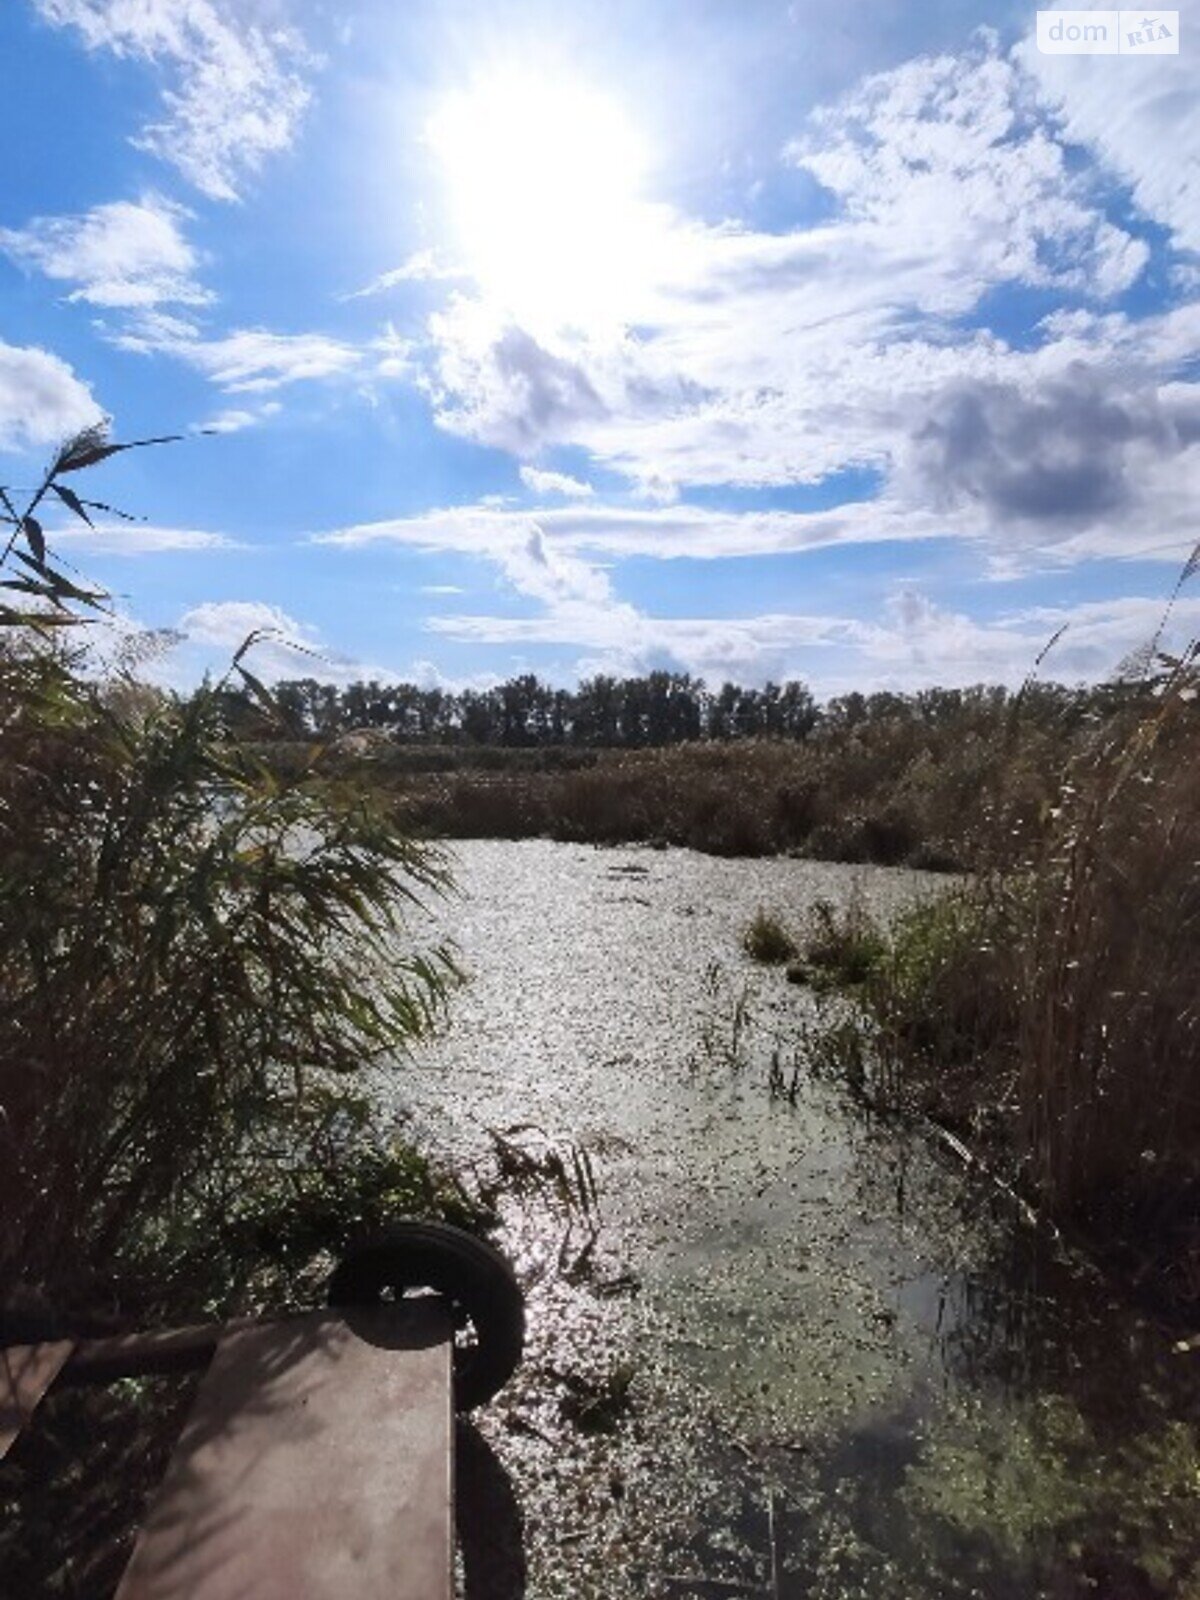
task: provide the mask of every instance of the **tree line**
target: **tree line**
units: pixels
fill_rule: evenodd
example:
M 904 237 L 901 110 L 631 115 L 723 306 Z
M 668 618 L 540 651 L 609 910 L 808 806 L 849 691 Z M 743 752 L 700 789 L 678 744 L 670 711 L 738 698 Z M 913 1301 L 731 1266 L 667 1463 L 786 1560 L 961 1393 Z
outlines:
M 761 738 L 796 741 L 884 724 L 991 731 L 1019 706 L 1023 718 L 1062 721 L 1109 715 L 1151 689 L 1146 681 L 1125 681 L 1073 689 L 1054 684 L 1029 684 L 1017 694 L 999 686 L 924 689 L 909 694 L 855 691 L 819 704 L 804 682 L 768 683 L 761 688 L 725 683 L 715 690 L 688 674 L 659 671 L 636 677 L 592 676 L 571 689 L 556 688 L 527 673 L 489 688 L 452 691 L 406 683 L 355 682 L 344 687 L 310 678 L 281 681 L 272 692 L 280 715 L 272 721 L 244 688 L 223 689 L 227 722 L 237 732 L 259 738 L 326 738 L 361 730 L 382 730 L 396 743 L 526 747 L 569 746 L 629 749 Z

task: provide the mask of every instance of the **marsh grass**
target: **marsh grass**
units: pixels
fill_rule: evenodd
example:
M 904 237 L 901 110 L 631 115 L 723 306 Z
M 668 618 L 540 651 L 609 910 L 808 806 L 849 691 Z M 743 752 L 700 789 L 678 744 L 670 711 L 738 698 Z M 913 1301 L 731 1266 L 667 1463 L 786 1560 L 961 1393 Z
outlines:
M 961 712 L 945 724 L 930 725 L 903 704 L 891 717 L 848 729 L 832 726 L 802 742 L 751 738 L 729 743 L 697 742 L 637 750 L 384 745 L 363 756 L 348 742 L 332 747 L 326 762 L 358 776 L 389 799 L 407 825 L 448 837 L 546 838 L 601 844 L 637 842 L 686 847 L 725 857 L 790 854 L 837 861 L 911 865 L 933 870 L 956 870 L 982 859 L 992 845 L 994 800 L 1011 794 L 1010 825 L 1036 834 L 1044 808 L 1052 799 L 1071 738 L 1067 697 L 1045 708 L 1038 724 L 1023 731 L 1015 749 L 1005 749 L 1006 716 L 1000 706 Z M 282 774 L 304 768 L 310 746 L 286 743 L 258 747 L 265 763 Z
M 885 952 L 886 944 L 878 925 L 867 909 L 860 885 L 856 883 L 848 899 L 841 906 L 823 898 L 816 900 L 808 913 L 798 947 L 798 959 L 788 968 L 789 981 L 809 984 L 816 988 L 852 988 L 863 984 L 872 976 Z
M 796 953 L 796 943 L 778 915 L 760 906 L 743 935 L 742 944 L 745 951 L 754 961 L 770 965 L 777 965 L 788 961 Z
M 61 480 L 124 449 L 96 428 L 63 445 L 22 511 L 0 489 L 0 521 L 7 524 L 0 609 L 0 1339 L 9 1342 L 194 1320 L 319 1299 L 330 1258 L 354 1232 L 400 1214 L 444 1217 L 478 1229 L 492 1221 L 488 1207 L 383 1127 L 360 1085 L 364 1064 L 397 1061 L 435 1022 L 455 973 L 448 950 L 415 946 L 407 914 L 450 884 L 440 855 L 399 828 L 392 807 L 311 749 L 296 772 L 271 771 L 236 739 L 225 714 L 233 681 L 269 723 L 277 708 L 248 665 L 252 638 L 235 655 L 227 678 L 184 699 L 150 690 L 121 667 L 104 679 L 86 668 L 81 624 L 104 616 L 107 596 L 66 578 L 48 547 L 38 508 L 54 499 L 85 522 L 99 505 Z M 24 1595 L 110 1595 L 142 1500 L 161 1468 L 189 1385 L 136 1382 L 52 1398 L 0 1468 L 0 1592 Z
M 857 1008 L 832 1014 L 815 1040 L 815 1059 L 869 1090 L 878 1103 L 918 1109 L 1000 1162 L 1023 1194 L 1080 1238 L 1139 1294 L 1190 1319 L 1200 1313 L 1200 862 L 1200 733 L 1196 652 L 1171 661 L 1141 705 L 1100 726 L 1067 764 L 1037 837 L 997 816 L 999 839 L 988 871 L 903 915 L 889 930 L 852 930 L 831 920 L 822 963 L 838 992 L 854 996 Z M 870 961 L 844 958 L 865 943 Z
M 689 1070 L 694 1076 L 703 1069 L 717 1066 L 725 1071 L 740 1072 L 749 1064 L 755 1023 L 752 1005 L 752 989 L 749 982 L 735 980 L 720 962 L 709 962 L 704 975 L 698 1052 L 689 1056 Z
M 1070 771 L 1048 847 L 1035 872 L 1028 937 L 1021 946 L 1018 1096 L 1023 1140 L 1035 1185 L 1056 1206 L 1101 1228 L 1126 1217 L 1136 1234 L 1126 1264 L 1141 1282 L 1172 1272 L 1174 1290 L 1200 1310 L 1200 824 L 1196 653 L 1194 649 L 1173 664 L 1155 711 L 1104 739 Z
M 78 474 L 121 452 L 170 439 L 114 443 L 101 425 L 66 441 L 20 510 L 12 490 L 0 489 L 0 522 L 7 524 L 0 634 L 0 1318 L 36 1311 L 54 1323 L 106 1308 L 111 1316 L 185 1315 L 215 1298 L 213 1274 L 200 1272 L 206 1244 L 215 1263 L 247 1196 L 271 1199 L 283 1186 L 326 1243 L 332 1226 L 315 1227 L 328 1172 L 341 1165 L 348 1195 L 413 1190 L 422 1165 L 377 1136 L 354 1082 L 360 1066 L 401 1052 L 433 1024 L 455 970 L 446 949 L 417 950 L 407 934 L 406 913 L 449 884 L 440 856 L 397 827 L 393 811 L 348 774 L 322 766 L 319 746 L 290 774 L 269 769 L 232 734 L 227 714 L 234 685 L 265 726 L 279 720 L 277 703 L 249 667 L 254 635 L 234 654 L 227 677 L 184 698 L 148 689 L 132 672 L 137 651 L 100 676 L 79 641 L 107 609 L 103 592 L 63 576 L 39 517 L 52 501 L 90 526 L 93 511 L 125 516 L 74 487 Z M 172 1270 L 194 1244 L 192 1276 Z M 227 1261 L 226 1300 L 237 1275 Z
M 0 1083 L 5 1153 L 0 1228 L 0 1276 L 56 1308 L 110 1301 L 125 1259 L 181 1219 L 225 1212 L 230 1194 L 284 1151 L 316 1151 L 354 1130 L 350 1086 L 357 1068 L 401 1048 L 432 1026 L 453 969 L 446 950 L 415 951 L 405 936 L 405 909 L 445 885 L 445 871 L 433 852 L 402 835 L 368 796 L 312 777 L 283 784 L 227 743 L 214 691 L 181 702 L 162 696 L 132 712 L 112 708 L 102 687 L 80 677 L 63 650 L 16 647 L 0 652 Z

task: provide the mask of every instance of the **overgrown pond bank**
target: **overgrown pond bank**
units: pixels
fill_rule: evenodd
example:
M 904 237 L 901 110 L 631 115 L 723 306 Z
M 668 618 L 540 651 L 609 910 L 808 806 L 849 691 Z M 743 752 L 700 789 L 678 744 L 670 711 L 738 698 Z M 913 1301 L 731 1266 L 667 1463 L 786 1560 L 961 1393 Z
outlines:
M 941 886 L 923 875 L 783 860 L 729 861 L 689 853 L 482 841 L 457 847 L 458 901 L 438 912 L 469 974 L 445 1032 L 398 1087 L 422 1130 L 455 1153 L 490 1150 L 489 1130 L 533 1124 L 513 1140 L 587 1150 L 599 1183 L 601 1228 L 593 1249 L 581 1221 L 512 1219 L 507 1238 L 531 1284 L 531 1354 L 524 1373 L 483 1422 L 522 1505 L 530 1596 L 984 1596 L 1189 1595 L 1200 1581 L 1196 1355 L 1175 1355 L 1159 1334 L 1047 1256 L 1006 1204 L 925 1146 L 865 1120 L 838 1087 L 800 1075 L 794 1104 L 767 1091 L 773 1060 L 794 1050 L 812 1019 L 812 997 L 759 970 L 740 952 L 740 935 L 758 907 L 846 899 L 855 885 L 870 907 L 888 915 Z

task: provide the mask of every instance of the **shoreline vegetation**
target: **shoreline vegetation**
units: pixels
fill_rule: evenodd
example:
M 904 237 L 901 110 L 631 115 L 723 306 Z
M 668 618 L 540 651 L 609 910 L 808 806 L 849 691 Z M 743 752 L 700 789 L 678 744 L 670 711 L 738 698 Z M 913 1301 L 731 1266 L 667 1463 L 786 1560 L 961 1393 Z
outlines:
M 803 930 L 765 909 L 745 932 L 745 951 L 823 995 L 825 1019 L 811 1040 L 815 1070 L 839 1073 L 871 1105 L 928 1118 L 1032 1208 L 1077 1240 L 1131 1297 L 1193 1330 L 1200 1325 L 1200 842 L 1200 682 L 1194 649 L 1175 659 L 1147 649 L 1119 680 L 1084 689 L 1031 681 L 1015 694 L 994 687 L 846 696 L 819 707 L 800 684 L 749 692 L 660 673 L 634 680 L 592 680 L 570 695 L 526 679 L 467 696 L 366 684 L 323 695 L 327 743 L 262 738 L 251 706 L 231 706 L 267 766 L 285 775 L 317 767 L 364 782 L 411 827 L 432 837 L 545 837 L 582 843 L 684 846 L 728 857 L 780 854 L 955 872 L 968 877 L 886 930 L 860 915 L 818 907 Z M 319 719 L 311 685 L 280 686 L 290 722 Z M 791 707 L 786 732 L 777 705 Z
M 800 928 L 764 911 L 746 932 L 746 948 L 757 959 L 783 959 L 787 944 L 796 948 L 787 976 L 816 990 L 822 1014 L 808 1041 L 812 1069 L 841 1079 L 874 1108 L 927 1118 L 1084 1251 L 1127 1295 L 1193 1335 L 1200 1329 L 1200 747 L 1198 654 L 1195 646 L 1116 716 L 1096 719 L 1063 750 L 1035 819 L 1013 820 L 1013 792 L 997 796 L 997 837 L 975 855 L 976 873 L 882 927 L 856 903 L 841 911 L 819 904 Z
M 487 1191 L 438 1168 L 387 1124 L 363 1085 L 361 1067 L 381 1061 L 400 1071 L 407 1053 L 436 1021 L 457 975 L 448 951 L 415 946 L 406 913 L 450 885 L 441 853 L 399 827 L 393 809 L 352 780 L 271 773 L 231 733 L 225 709 L 234 680 L 270 716 L 272 697 L 244 663 L 254 637 L 235 654 L 226 678 L 185 698 L 148 689 L 129 662 L 99 677 L 89 666 L 80 623 L 105 619 L 108 597 L 66 576 L 51 551 L 38 514 L 55 502 L 86 524 L 100 503 L 80 497 L 74 475 L 120 451 L 172 440 L 115 445 L 99 426 L 65 443 L 22 509 L 0 488 L 0 523 L 7 525 L 0 626 L 0 1336 L 6 1344 L 185 1323 L 321 1302 L 332 1256 L 356 1233 L 400 1215 L 445 1219 L 484 1232 L 496 1221 Z M 51 1395 L 0 1467 L 0 1589 L 22 1595 L 111 1595 L 145 1498 L 161 1471 L 193 1381 L 158 1379 Z
M 947 871 L 978 870 L 1042 835 L 1071 763 L 1106 735 L 1118 736 L 1156 710 L 1165 680 L 1131 666 L 1128 678 L 1085 689 L 1030 682 L 1017 694 L 996 686 L 844 696 L 819 706 L 802 684 L 710 691 L 694 679 L 665 673 L 630 680 L 590 679 L 573 692 L 553 691 L 531 678 L 458 696 L 406 686 L 354 685 L 340 692 L 308 681 L 275 686 L 281 717 L 272 723 L 243 688 L 225 691 L 228 723 L 270 769 L 285 777 L 316 771 L 358 779 L 390 801 L 405 825 L 431 836 L 517 838 L 541 836 L 579 843 L 677 845 L 726 856 L 794 855 Z

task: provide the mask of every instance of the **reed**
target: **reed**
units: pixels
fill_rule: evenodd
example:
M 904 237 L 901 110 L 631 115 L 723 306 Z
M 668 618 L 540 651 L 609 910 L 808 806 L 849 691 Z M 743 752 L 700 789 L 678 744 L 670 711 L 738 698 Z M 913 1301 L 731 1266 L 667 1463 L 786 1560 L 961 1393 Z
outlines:
M 855 989 L 858 1070 L 882 1103 L 921 1110 L 1003 1164 L 1025 1195 L 1082 1239 L 1140 1295 L 1189 1319 L 1200 1313 L 1200 808 L 1200 723 L 1195 648 L 1170 661 L 1149 692 L 1075 744 L 1036 832 L 1011 820 L 1017 797 L 997 804 L 991 857 L 979 877 L 902 916 L 881 939 L 879 954 Z M 815 1058 L 828 1068 L 846 1056 L 844 1008 L 816 1035 Z M 852 929 L 826 928 L 822 943 L 839 951 Z M 848 990 L 851 975 L 834 961 L 825 965 Z
M 437 854 L 405 837 L 368 794 L 312 776 L 282 783 L 226 740 L 215 689 L 188 699 L 116 697 L 77 673 L 68 650 L 13 640 L 0 653 L 0 1136 L 0 1282 L 53 1305 L 111 1303 L 115 1279 L 176 1219 L 222 1213 L 229 1195 L 275 1149 L 310 1150 L 339 1117 L 338 1093 L 363 1063 L 391 1054 L 431 1025 L 452 970 L 446 951 L 416 951 L 404 936 L 405 909 L 446 882 Z

